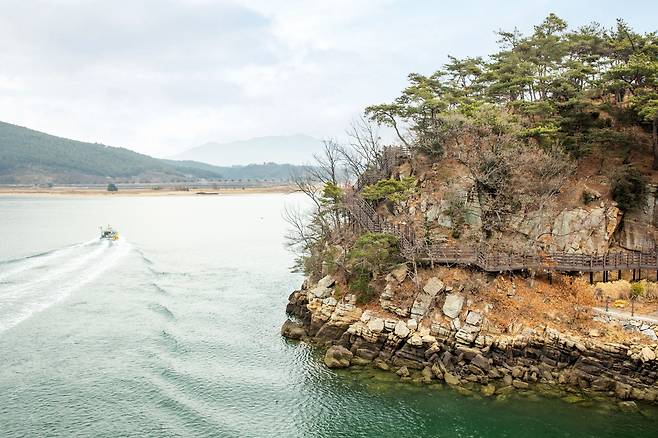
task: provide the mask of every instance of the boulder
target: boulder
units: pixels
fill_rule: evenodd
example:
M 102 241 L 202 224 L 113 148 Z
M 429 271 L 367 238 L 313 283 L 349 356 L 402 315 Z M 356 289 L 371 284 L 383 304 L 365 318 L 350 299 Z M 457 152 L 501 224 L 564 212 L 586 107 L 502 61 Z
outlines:
M 308 335 L 305 328 L 301 323 L 297 323 L 290 320 L 286 320 L 283 325 L 281 329 L 281 333 L 284 337 L 295 340 L 299 340 Z
M 512 386 L 518 389 L 527 389 L 529 386 L 529 384 L 521 380 L 516 380 L 516 379 L 512 381 Z
M 350 366 L 350 362 L 353 356 L 353 355 L 349 350 L 342 346 L 331 346 L 325 354 L 324 358 L 324 362 L 327 367 L 332 368 L 346 368 Z
M 448 372 L 444 373 L 444 381 L 450 385 L 458 385 L 461 383 L 460 382 L 459 378 L 452 374 Z
M 405 338 L 409 335 L 410 331 L 406 324 L 402 321 L 398 321 L 396 325 L 395 324 L 394 333 L 395 335 L 401 338 Z
M 432 364 L 431 369 L 433 373 L 436 378 L 441 380 L 444 378 L 442 366 L 441 368 L 441 362 L 435 362 L 437 363 Z
M 332 290 L 331 288 L 335 285 L 335 281 L 331 275 L 328 275 L 319 280 L 315 288 L 313 288 L 311 292 L 314 297 L 321 299 L 329 297 L 331 294 Z
M 394 267 L 390 273 L 393 278 L 398 282 L 398 284 L 402 283 L 405 279 L 407 275 L 407 265 L 403 263 L 398 265 Z
M 485 372 L 489 372 L 490 366 L 489 361 L 485 357 L 480 354 L 478 354 L 471 360 L 471 364 L 474 365 Z
M 422 378 L 425 383 L 430 383 L 434 376 L 432 371 L 430 367 L 426 365 L 421 372 Z
M 469 311 L 466 318 L 466 324 L 474 325 L 475 326 L 480 325 L 482 321 L 482 316 L 479 312 Z
M 367 325 L 368 329 L 375 333 L 379 333 L 383 331 L 385 326 L 384 324 L 384 320 L 380 318 L 373 318 L 368 321 Z
M 443 290 L 445 286 L 443 282 L 436 277 L 431 277 L 423 288 L 424 293 L 425 292 L 433 297 Z
M 642 362 L 646 362 L 655 360 L 656 356 L 653 350 L 647 346 L 645 346 L 640 352 L 640 360 L 642 360 Z
M 452 319 L 457 318 L 462 308 L 464 302 L 464 298 L 462 295 L 455 293 L 446 295 L 445 302 L 443 306 L 443 313 L 447 316 Z
M 411 308 L 411 317 L 418 321 L 426 315 L 436 295 L 444 289 L 444 284 L 437 277 L 431 277 L 428 281 L 421 292 L 417 296 Z
M 325 288 L 330 288 L 334 286 L 335 284 L 335 280 L 331 275 L 327 275 L 320 280 L 318 281 L 317 286 Z
M 412 335 L 408 342 L 409 342 L 409 344 L 413 346 L 418 347 L 422 346 L 422 337 L 418 334 L 416 333 Z
M 396 325 L 398 321 L 394 319 L 387 319 L 384 321 L 385 331 L 392 332 L 395 328 Z

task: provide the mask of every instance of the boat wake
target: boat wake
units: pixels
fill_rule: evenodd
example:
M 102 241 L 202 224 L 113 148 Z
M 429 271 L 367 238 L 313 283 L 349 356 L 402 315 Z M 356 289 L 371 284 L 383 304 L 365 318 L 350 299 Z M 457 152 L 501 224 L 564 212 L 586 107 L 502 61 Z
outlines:
M 20 259 L 0 262 L 0 332 L 12 327 L 67 297 L 74 291 L 96 279 L 111 268 L 130 251 L 131 246 L 124 240 L 113 241 L 95 240 Z

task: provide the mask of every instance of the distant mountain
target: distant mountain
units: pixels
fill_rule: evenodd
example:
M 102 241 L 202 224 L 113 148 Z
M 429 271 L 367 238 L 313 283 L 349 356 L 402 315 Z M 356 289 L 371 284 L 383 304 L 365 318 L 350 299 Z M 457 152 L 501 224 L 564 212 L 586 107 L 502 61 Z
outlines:
M 172 158 L 180 160 L 193 160 L 220 166 L 243 165 L 249 163 L 288 163 L 300 165 L 311 162 L 313 154 L 321 150 L 323 144 L 320 140 L 304 134 L 295 134 L 297 135 L 259 137 L 246 140 L 224 143 L 210 142 L 186 151 Z
M 0 121 L 0 184 L 41 184 L 46 183 L 65 184 L 120 182 L 177 182 L 207 180 L 238 180 L 242 179 L 271 180 L 288 180 L 295 166 L 264 164 L 260 165 L 222 168 L 203 163 L 187 161 L 164 160 L 137 153 L 127 149 L 77 141 L 50 135 Z

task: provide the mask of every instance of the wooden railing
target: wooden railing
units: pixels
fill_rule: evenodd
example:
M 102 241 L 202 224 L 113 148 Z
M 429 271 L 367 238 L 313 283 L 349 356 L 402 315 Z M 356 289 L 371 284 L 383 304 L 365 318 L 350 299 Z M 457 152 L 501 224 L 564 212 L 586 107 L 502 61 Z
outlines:
M 603 272 L 619 270 L 654 270 L 658 273 L 658 255 L 656 251 L 648 252 L 637 252 L 631 251 L 613 252 L 602 255 L 556 252 L 543 254 L 511 253 L 484 250 L 466 245 L 462 246 L 438 243 L 428 243 L 423 239 L 417 239 L 413 230 L 409 225 L 391 224 L 372 207 L 360 194 L 362 188 L 383 178 L 388 178 L 401 157 L 408 155 L 408 150 L 397 148 L 386 148 L 383 153 L 379 166 L 368 170 L 361 175 L 352 188 L 348 190 L 343 202 L 348 213 L 357 224 L 367 231 L 392 234 L 399 238 L 401 251 L 407 260 L 428 261 L 438 264 L 450 264 L 472 266 L 490 272 L 518 271 L 532 269 L 537 269 L 567 272 Z

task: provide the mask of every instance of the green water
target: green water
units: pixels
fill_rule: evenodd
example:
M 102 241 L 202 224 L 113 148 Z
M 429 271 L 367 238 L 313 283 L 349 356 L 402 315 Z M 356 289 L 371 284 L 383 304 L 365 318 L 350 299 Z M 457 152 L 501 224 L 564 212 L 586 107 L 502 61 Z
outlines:
M 526 437 L 658 437 L 658 416 L 655 408 L 640 406 L 640 412 L 621 412 L 614 404 L 597 402 L 572 405 L 558 399 L 543 399 L 531 394 L 500 400 L 460 395 L 439 385 L 422 387 L 399 383 L 393 375 L 371 370 L 330 372 L 308 346 L 287 342 L 278 335 L 288 294 L 301 283 L 301 276 L 287 272 L 293 257 L 284 248 L 282 237 L 286 228 L 280 214 L 284 203 L 301 202 L 295 195 L 253 195 L 224 197 L 88 198 L 0 198 L 0 436 L 106 436 L 389 437 Z M 115 224 L 124 238 L 114 243 L 95 241 L 98 225 Z

